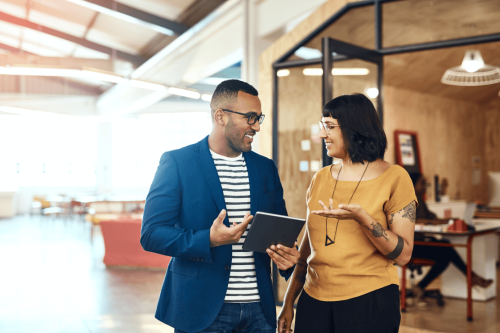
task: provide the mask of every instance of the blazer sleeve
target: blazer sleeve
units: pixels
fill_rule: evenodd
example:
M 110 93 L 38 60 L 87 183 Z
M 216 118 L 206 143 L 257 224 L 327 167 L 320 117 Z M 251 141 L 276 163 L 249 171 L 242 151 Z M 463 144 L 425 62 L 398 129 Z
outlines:
M 275 183 L 275 213 L 281 215 L 288 215 L 284 198 L 283 197 L 284 192 L 279 176 L 277 168 L 274 162 L 271 161 L 273 167 Z M 295 264 L 294 266 L 285 271 L 279 270 L 280 275 L 285 278 L 286 282 L 289 279 L 293 272 L 295 267 Z
M 162 157 L 146 200 L 142 225 L 140 242 L 144 250 L 169 256 L 188 259 L 197 258 L 203 258 L 203 262 L 212 263 L 212 258 L 210 248 L 210 229 L 202 230 L 193 230 L 180 228 L 180 214 L 182 206 L 182 191 L 179 174 L 179 167 L 175 159 L 170 152 L 165 152 Z

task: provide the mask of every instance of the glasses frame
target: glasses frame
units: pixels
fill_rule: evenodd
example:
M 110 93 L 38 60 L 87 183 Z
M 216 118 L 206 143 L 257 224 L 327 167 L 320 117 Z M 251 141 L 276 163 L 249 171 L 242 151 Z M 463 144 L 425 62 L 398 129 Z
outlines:
M 324 122 L 323 121 L 319 121 L 320 130 L 325 130 L 326 134 L 329 135 L 330 128 L 328 126 L 338 127 L 342 127 L 338 124 L 328 124 L 328 125 Z
M 263 123 L 265 116 L 266 115 L 262 114 L 259 116 L 254 113 L 242 113 L 227 109 L 221 109 L 222 111 L 234 113 L 242 115 L 247 117 L 247 122 L 249 125 L 253 125 L 258 122 L 260 126 Z M 250 122 L 250 118 L 251 116 L 255 116 L 256 117 L 254 122 L 252 123 Z

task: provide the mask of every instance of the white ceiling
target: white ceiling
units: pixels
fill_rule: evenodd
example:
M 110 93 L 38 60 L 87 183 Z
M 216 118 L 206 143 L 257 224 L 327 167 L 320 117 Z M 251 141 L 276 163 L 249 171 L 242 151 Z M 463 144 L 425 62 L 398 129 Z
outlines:
M 13 53 L 42 55 L 29 63 L 39 65 L 54 64 L 53 57 L 66 59 L 76 67 L 87 59 L 101 59 L 109 61 L 106 67 L 123 76 L 168 85 L 188 87 L 243 60 L 244 48 L 244 0 L 116 0 L 115 8 L 122 4 L 173 22 L 185 20 L 187 14 L 197 18 L 195 25 L 179 35 L 169 36 L 153 26 L 132 20 L 103 7 L 96 7 L 96 3 L 109 3 L 108 0 L 0 0 L 0 54 Z M 51 86 L 50 91 L 62 93 L 66 84 L 71 84 L 71 94 L 88 95 L 93 104 L 91 108 L 86 103 L 77 109 L 83 114 L 127 114 L 137 112 L 156 112 L 160 110 L 179 109 L 179 101 L 166 103 L 164 99 L 170 94 L 149 91 L 124 84 L 110 84 L 88 80 L 64 78 L 57 83 L 57 79 L 29 79 L 30 87 L 45 87 L 48 81 Z M 256 38 L 260 40 L 260 50 L 264 49 L 302 20 L 327 0 L 254 0 L 257 20 Z M 42 104 L 43 95 L 35 91 L 24 92 L 16 95 L 9 91 L 8 98 L 1 98 L 5 94 L 0 88 L 0 104 L 21 107 L 26 98 L 26 108 L 31 108 L 36 104 L 43 105 L 45 111 L 53 107 L 55 112 L 64 113 L 64 109 L 69 109 L 73 99 L 61 95 L 61 105 L 56 108 L 57 101 L 54 94 L 47 96 L 51 101 Z M 25 27 L 23 25 L 36 24 L 56 31 L 68 35 L 60 37 Z M 146 60 L 142 64 L 120 59 L 120 52 Z M 74 36 L 80 41 L 96 43 L 86 47 L 71 41 Z M 112 52 L 90 49 L 96 45 L 117 50 Z M 30 94 L 36 95 L 36 102 L 24 96 Z M 20 20 L 20 24 L 5 22 Z M 217 8 L 215 4 L 224 3 Z M 87 106 L 87 112 L 82 111 Z
M 64 0 L 0 0 L 0 12 L 8 14 L 80 38 L 85 38 L 90 41 L 121 51 L 137 55 L 155 37 L 160 34 L 154 29 L 141 25 L 131 23 L 86 7 L 76 3 Z M 93 52 L 78 52 L 73 55 L 74 49 L 81 48 L 77 44 L 23 27 L 5 22 L 0 22 L 0 43 L 26 51 L 45 56 L 78 56 L 102 58 L 109 56 Z M 119 2 L 151 14 L 175 21 L 178 16 L 195 1 L 193 0 L 120 0 Z M 96 15 L 95 20 L 89 30 L 91 23 Z

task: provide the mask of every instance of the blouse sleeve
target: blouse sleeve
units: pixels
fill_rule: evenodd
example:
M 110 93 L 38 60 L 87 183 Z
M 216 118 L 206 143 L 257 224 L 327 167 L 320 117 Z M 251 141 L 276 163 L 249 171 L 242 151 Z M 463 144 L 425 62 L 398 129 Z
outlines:
M 388 186 L 391 186 L 390 196 L 388 201 L 385 202 L 384 207 L 384 211 L 386 215 L 397 213 L 413 201 L 415 201 L 418 207 L 418 202 L 415 193 L 412 181 L 407 171 L 398 165 L 396 171 L 388 181 Z

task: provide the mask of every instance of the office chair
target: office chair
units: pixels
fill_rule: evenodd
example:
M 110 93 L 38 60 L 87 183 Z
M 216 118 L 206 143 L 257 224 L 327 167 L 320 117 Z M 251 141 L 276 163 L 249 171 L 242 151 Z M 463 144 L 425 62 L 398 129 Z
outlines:
M 432 260 L 420 258 L 411 258 L 410 262 L 405 266 L 411 271 L 410 278 L 410 284 L 412 288 L 406 291 L 406 297 L 414 297 L 412 290 L 415 284 L 414 279 L 415 281 L 415 270 L 420 276 L 422 273 L 422 267 L 427 266 L 431 266 L 436 263 Z M 436 299 L 438 307 L 442 307 L 445 303 L 443 297 L 439 289 L 433 289 L 429 290 L 425 289 L 424 292 L 425 299 L 426 298 Z

